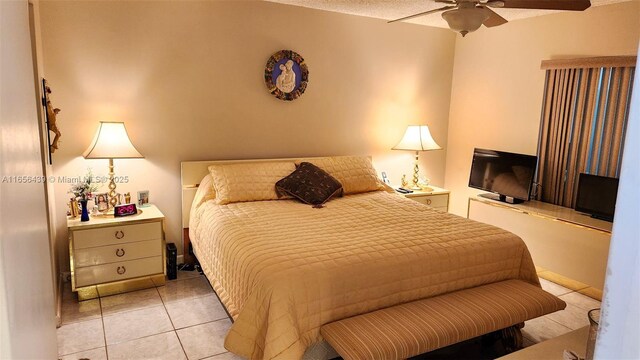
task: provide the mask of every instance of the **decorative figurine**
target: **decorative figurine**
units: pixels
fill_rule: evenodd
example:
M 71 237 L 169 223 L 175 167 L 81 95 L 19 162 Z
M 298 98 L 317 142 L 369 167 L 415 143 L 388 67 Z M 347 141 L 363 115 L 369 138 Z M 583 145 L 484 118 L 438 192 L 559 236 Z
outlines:
M 401 187 L 405 188 L 409 185 L 408 184 L 406 177 L 406 174 L 403 174 L 401 180 Z
M 430 182 L 430 179 L 425 177 L 421 177 L 419 183 L 418 181 L 418 186 L 424 191 L 428 192 L 432 192 L 433 190 L 434 189 L 429 186 Z

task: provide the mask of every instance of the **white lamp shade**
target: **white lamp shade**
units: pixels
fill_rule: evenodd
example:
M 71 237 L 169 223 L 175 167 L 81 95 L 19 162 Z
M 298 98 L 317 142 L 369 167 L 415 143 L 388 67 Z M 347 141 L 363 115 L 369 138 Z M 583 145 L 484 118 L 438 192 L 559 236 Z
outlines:
M 127 158 L 143 158 L 131 142 L 128 136 L 125 126 L 123 122 L 101 122 L 91 144 L 83 154 L 84 158 L 89 159 L 104 159 Z
M 424 125 L 409 125 L 406 130 L 404 135 L 400 142 L 392 149 L 397 150 L 405 150 L 420 151 L 437 150 L 442 149 L 431 136 L 428 126 Z

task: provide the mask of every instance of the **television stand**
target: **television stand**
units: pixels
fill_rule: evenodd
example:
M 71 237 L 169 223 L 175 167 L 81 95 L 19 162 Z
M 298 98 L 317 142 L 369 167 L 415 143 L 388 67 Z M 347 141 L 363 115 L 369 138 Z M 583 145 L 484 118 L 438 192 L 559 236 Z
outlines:
M 592 218 L 601 220 L 609 222 L 613 222 L 614 218 L 611 216 L 602 215 L 596 214 L 591 214 L 590 217 Z
M 601 296 L 605 277 L 612 227 L 612 223 L 592 218 L 569 208 L 533 200 L 520 204 L 510 204 L 488 199 L 483 196 L 469 198 L 467 218 L 499 227 L 518 235 L 526 244 L 538 271 L 548 270 L 547 276 L 553 273 L 560 275 L 565 279 L 572 279 L 562 285 L 577 290 L 583 290 L 589 294 Z M 554 281 L 559 281 L 559 277 L 547 277 Z
M 519 204 L 524 202 L 525 200 L 515 198 L 504 195 L 497 194 L 493 193 L 485 193 L 478 196 L 485 198 L 486 198 L 491 200 L 503 202 L 511 204 Z

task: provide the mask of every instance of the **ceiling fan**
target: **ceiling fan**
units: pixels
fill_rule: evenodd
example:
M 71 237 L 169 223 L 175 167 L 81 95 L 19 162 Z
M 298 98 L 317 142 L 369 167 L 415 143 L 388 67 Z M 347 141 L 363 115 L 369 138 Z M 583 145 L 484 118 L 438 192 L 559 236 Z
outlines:
M 443 11 L 442 16 L 447 22 L 452 30 L 462 33 L 463 38 L 468 33 L 476 30 L 483 24 L 488 27 L 498 26 L 508 22 L 508 21 L 489 8 L 539 9 L 546 10 L 559 10 L 582 11 L 591 6 L 590 0 L 488 0 L 484 1 L 478 0 L 433 0 L 438 3 L 443 3 L 448 5 L 441 8 L 431 10 L 412 15 L 389 21 L 391 23 L 410 19 L 438 12 Z

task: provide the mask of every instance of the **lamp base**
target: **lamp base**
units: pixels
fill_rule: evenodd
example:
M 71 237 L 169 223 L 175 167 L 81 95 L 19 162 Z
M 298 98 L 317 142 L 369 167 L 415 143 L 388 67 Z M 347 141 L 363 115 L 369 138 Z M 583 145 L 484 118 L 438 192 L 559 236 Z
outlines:
M 419 181 L 419 170 L 418 159 L 419 153 L 417 150 L 415 153 L 414 173 L 413 174 L 412 185 L 411 189 L 414 190 L 421 190 L 421 189 L 418 183 Z
M 109 179 L 110 179 L 108 187 L 109 187 L 108 197 L 109 199 L 109 205 L 110 211 L 113 211 L 113 208 L 118 204 L 118 200 L 116 197 L 117 194 L 115 190 L 116 190 L 116 185 L 114 177 L 115 176 L 113 159 L 109 159 Z

